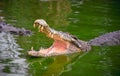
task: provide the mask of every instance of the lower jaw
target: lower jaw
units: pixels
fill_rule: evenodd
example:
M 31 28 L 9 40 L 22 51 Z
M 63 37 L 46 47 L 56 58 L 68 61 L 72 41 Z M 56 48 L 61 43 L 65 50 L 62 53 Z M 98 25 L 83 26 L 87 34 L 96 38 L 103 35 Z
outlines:
M 56 48 L 47 48 L 49 49 L 44 49 L 39 51 L 35 51 L 33 50 L 28 52 L 28 53 L 30 56 L 39 57 L 48 57 L 53 56 L 62 55 L 74 53 L 76 52 L 76 53 L 81 51 L 71 51 L 68 49 L 61 50 Z M 75 50 L 75 49 L 74 48 L 74 50 Z M 76 48 L 76 50 L 77 50 L 77 49 Z
M 45 57 L 48 56 L 54 56 L 63 54 L 67 54 L 67 49 L 65 50 L 61 50 L 53 48 L 54 49 L 49 50 L 45 49 L 47 50 L 41 50 L 37 52 L 39 52 L 39 56 L 41 56 L 41 55 Z
M 44 57 L 53 56 L 65 54 L 68 54 L 69 50 L 68 52 L 68 49 L 62 49 L 54 48 L 52 45 L 50 48 L 46 49 L 42 49 L 38 51 L 36 51 L 32 50 L 27 53 L 31 56 L 40 57 Z
M 77 50 L 80 50 L 75 46 L 71 44 L 68 42 L 59 40 L 55 40 L 53 44 L 50 48 L 45 49 L 41 49 L 38 51 L 34 51 L 33 49 L 27 53 L 29 54 L 27 55 L 38 57 L 46 57 L 59 55 L 68 54 L 77 52 L 81 52 Z

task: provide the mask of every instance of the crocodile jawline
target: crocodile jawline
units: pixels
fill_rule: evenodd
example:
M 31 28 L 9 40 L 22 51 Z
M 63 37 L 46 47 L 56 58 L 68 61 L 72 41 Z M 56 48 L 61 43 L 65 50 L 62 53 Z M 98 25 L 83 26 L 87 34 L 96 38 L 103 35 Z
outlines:
M 34 26 L 34 27 L 38 27 L 39 31 L 40 32 L 45 33 L 48 37 L 53 39 L 54 41 L 53 45 L 46 49 L 43 49 L 43 48 L 38 51 L 35 51 L 32 47 L 31 50 L 27 53 L 31 56 L 38 56 L 43 57 L 52 56 L 64 54 L 67 54 L 79 52 L 82 50 L 85 51 L 90 50 L 90 47 L 87 43 L 87 42 L 77 39 L 75 36 L 68 34 L 70 33 L 65 33 L 61 31 L 57 31 L 49 27 L 49 25 L 42 19 L 37 19 L 36 21 L 35 19 Z M 84 45 L 84 49 L 83 47 Z M 89 49 L 86 49 L 87 48 Z

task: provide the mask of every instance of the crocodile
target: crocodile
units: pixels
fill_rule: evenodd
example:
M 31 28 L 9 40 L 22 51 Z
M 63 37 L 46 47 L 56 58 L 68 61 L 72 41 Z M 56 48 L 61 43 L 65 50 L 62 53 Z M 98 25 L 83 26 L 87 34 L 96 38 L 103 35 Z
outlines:
M 16 35 L 27 36 L 32 34 L 33 33 L 29 30 L 27 30 L 23 28 L 18 28 L 6 23 L 2 21 L 0 21 L 0 32 L 4 32 L 9 33 Z
M 84 41 L 79 39 L 75 36 L 70 34 L 70 33 L 63 32 L 61 31 L 57 31 L 51 28 L 50 27 L 45 20 L 41 19 L 36 19 L 38 20 L 35 20 L 33 25 L 34 27 L 38 27 L 39 31 L 40 32 L 46 34 L 48 37 L 53 39 L 54 41 L 52 45 L 53 46 L 49 46 L 51 47 L 44 49 L 45 48 L 41 48 L 39 51 L 35 51 L 32 46 L 30 51 L 28 51 L 28 55 L 38 57 L 46 57 L 59 55 L 68 54 L 81 52 L 85 52 L 91 50 L 91 46 L 101 46 L 106 45 L 110 46 L 115 45 L 119 45 L 120 43 L 120 30 L 108 33 L 95 38 L 89 41 Z

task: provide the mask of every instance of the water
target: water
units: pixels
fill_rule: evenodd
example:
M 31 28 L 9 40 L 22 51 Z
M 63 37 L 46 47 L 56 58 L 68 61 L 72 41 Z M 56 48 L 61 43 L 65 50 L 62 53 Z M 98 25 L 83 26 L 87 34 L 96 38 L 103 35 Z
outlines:
M 100 35 L 111 31 L 120 30 L 120 13 L 119 15 L 120 9 L 119 0 L 70 0 L 72 1 L 66 0 L 55 0 L 51 1 L 47 0 L 0 0 L 0 20 L 2 20 L 14 26 L 22 28 L 23 27 L 25 28 L 33 31 L 33 35 L 29 37 L 24 36 L 16 36 L 6 33 L 0 33 L 0 76 L 120 76 L 120 50 L 119 52 L 120 47 L 118 46 L 104 47 L 92 47 L 92 50 L 86 53 L 81 53 L 69 55 L 65 55 L 52 57 L 44 58 L 35 58 L 27 56 L 27 51 L 30 50 L 31 46 L 33 46 L 35 50 L 39 50 L 40 47 L 48 47 L 52 44 L 53 40 L 46 37 L 44 34 L 38 33 L 38 29 L 33 28 L 33 23 L 35 19 L 41 18 L 45 19 L 52 28 L 63 31 L 68 32 L 77 36 L 79 39 L 88 41 L 89 40 Z

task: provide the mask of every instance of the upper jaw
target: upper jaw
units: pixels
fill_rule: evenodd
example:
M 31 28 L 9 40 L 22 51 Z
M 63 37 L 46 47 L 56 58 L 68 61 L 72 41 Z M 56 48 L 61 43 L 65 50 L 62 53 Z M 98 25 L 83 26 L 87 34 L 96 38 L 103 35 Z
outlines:
M 42 19 L 38 19 L 36 20 L 35 21 L 33 26 L 36 27 L 38 27 L 39 31 L 39 32 L 43 32 L 44 33 L 49 37 L 54 39 L 54 36 L 56 36 L 60 39 L 67 41 L 71 41 L 70 42 L 75 40 L 73 39 L 75 38 L 71 37 L 72 36 L 67 33 L 63 33 L 62 31 L 57 31 L 53 29 L 51 29 L 47 23 Z
M 41 19 L 38 19 L 34 21 L 34 27 L 39 26 L 49 26 L 45 20 Z
M 57 34 L 55 30 L 50 28 L 48 24 L 46 23 L 47 22 L 42 19 L 38 19 L 36 20 L 35 20 L 33 25 L 34 29 L 36 27 L 38 27 L 39 32 L 42 32 L 46 34 L 47 35 L 49 36 L 47 37 L 53 38 L 54 35 Z
M 33 28 L 38 27 L 40 33 L 41 32 L 47 31 L 47 27 L 49 26 L 43 25 L 39 22 L 34 22 L 33 27 L 35 27 Z
M 68 33 L 65 33 L 61 31 L 57 31 L 49 27 L 49 26 L 45 20 L 41 19 L 37 19 L 37 21 L 36 19 L 33 26 L 36 27 L 38 27 L 39 31 L 39 32 L 43 32 L 44 33 L 49 37 L 54 39 L 54 36 L 56 36 L 60 39 L 71 42 L 75 42 L 76 41 L 75 38 L 76 37 L 74 37 Z

